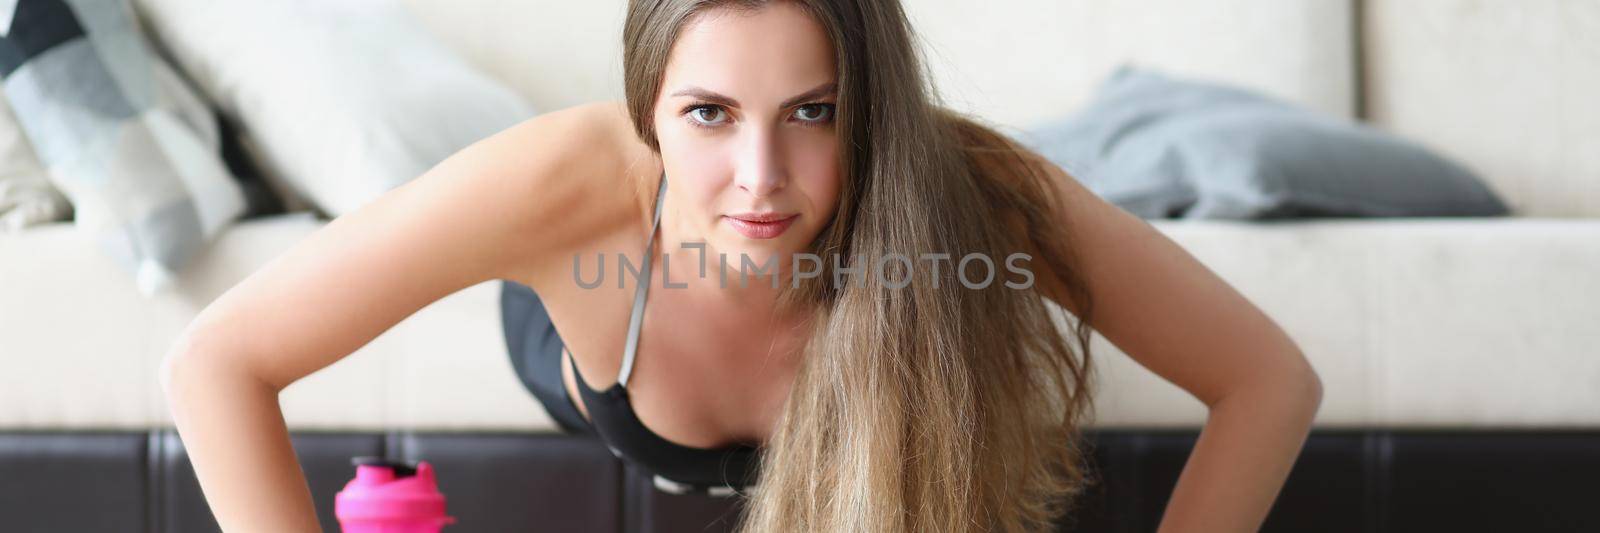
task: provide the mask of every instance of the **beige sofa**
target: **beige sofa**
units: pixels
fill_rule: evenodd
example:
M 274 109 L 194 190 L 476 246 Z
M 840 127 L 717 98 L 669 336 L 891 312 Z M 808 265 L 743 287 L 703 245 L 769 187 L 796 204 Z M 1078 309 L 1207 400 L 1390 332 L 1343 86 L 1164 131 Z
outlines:
M 1600 419 L 1600 250 L 1600 98 L 1600 5 L 1576 2 L 1237 0 L 1122 2 L 1017 0 L 979 7 L 968 2 L 922 0 L 906 3 L 949 104 L 982 114 L 1013 133 L 1075 109 L 1111 67 L 1127 60 L 1263 90 L 1327 113 L 1359 118 L 1421 142 L 1473 168 L 1510 203 L 1517 217 L 1491 219 L 1308 220 L 1273 223 L 1156 220 L 1151 223 L 1222 275 L 1283 325 L 1311 358 L 1327 386 L 1319 427 L 1453 426 L 1458 427 L 1596 426 Z M 248 220 L 228 231 L 184 274 L 179 291 L 153 299 L 140 298 L 129 280 L 65 222 L 0 239 L 0 428 L 145 428 L 171 425 L 154 376 L 159 360 L 189 319 L 222 291 L 327 222 L 301 212 Z M 409 318 L 350 357 L 284 391 L 286 419 L 293 428 L 416 428 L 554 431 L 552 421 L 515 380 L 498 323 L 498 280 L 449 296 Z M 619 2 L 412 2 L 411 7 L 442 40 L 546 110 L 620 95 Z M 1108 427 L 1193 427 L 1204 421 L 1204 407 L 1186 393 L 1145 371 L 1101 339 L 1101 425 Z

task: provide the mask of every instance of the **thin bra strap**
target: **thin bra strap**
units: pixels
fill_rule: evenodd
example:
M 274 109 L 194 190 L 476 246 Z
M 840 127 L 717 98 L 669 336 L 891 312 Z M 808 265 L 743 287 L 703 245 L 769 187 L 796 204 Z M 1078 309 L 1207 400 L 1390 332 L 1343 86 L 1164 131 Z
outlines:
M 641 279 L 637 284 L 623 360 L 617 381 L 625 389 L 627 380 L 631 372 L 638 346 L 639 334 L 642 324 L 644 304 L 651 280 L 651 270 L 653 243 L 661 216 L 661 206 L 666 186 L 664 171 L 658 189 L 658 194 L 655 204 L 651 231 L 645 247 L 643 265 L 641 271 Z

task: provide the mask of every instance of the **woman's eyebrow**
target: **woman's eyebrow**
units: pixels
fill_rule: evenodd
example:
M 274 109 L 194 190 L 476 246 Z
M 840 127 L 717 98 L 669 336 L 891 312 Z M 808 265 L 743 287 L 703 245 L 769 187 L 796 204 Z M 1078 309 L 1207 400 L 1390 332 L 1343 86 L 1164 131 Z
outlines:
M 714 103 L 734 108 L 740 108 L 739 102 L 732 98 L 700 87 L 690 86 L 675 92 L 670 96 L 689 96 L 699 98 Z M 809 100 L 817 99 L 834 93 L 837 88 L 836 82 L 826 82 L 816 87 L 790 98 L 782 103 L 780 107 L 785 108 L 804 103 Z

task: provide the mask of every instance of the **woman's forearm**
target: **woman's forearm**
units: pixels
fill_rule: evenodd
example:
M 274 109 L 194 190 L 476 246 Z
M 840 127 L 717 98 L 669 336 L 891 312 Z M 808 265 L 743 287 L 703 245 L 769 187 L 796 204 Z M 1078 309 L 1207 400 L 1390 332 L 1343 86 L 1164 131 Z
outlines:
M 1162 518 L 1158 533 L 1218 532 L 1253 532 L 1259 530 L 1278 495 L 1305 443 L 1321 398 L 1320 390 L 1314 381 L 1305 387 L 1296 388 L 1286 387 L 1241 392 L 1224 398 L 1211 407 L 1207 421 L 1186 463 Z
M 205 497 L 222 530 L 229 532 L 321 532 L 310 491 L 295 455 L 278 401 L 278 390 L 230 366 L 215 354 L 190 353 L 168 358 L 163 370 L 162 383 L 175 425 L 184 444 Z

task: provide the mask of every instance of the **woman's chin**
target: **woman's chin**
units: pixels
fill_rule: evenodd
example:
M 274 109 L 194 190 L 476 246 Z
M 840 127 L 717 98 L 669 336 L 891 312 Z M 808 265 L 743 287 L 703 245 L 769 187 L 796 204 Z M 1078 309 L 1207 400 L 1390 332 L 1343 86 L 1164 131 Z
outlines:
M 775 264 L 785 270 L 789 268 L 784 262 L 791 261 L 791 256 L 798 251 L 789 246 L 789 235 L 783 235 L 777 238 L 767 239 L 752 239 L 730 230 L 718 236 L 718 240 L 711 245 L 717 253 L 724 254 L 727 267 L 736 273 L 743 264 L 746 272 L 752 272 L 757 269 L 767 271 Z M 715 262 L 723 259 L 713 256 L 707 258 L 708 262 Z
M 768 241 L 756 241 L 740 238 L 725 240 L 725 245 L 718 250 L 726 256 L 726 263 L 732 268 L 737 268 L 746 262 L 754 266 L 759 266 L 770 260 L 769 257 L 779 256 L 780 251 Z

